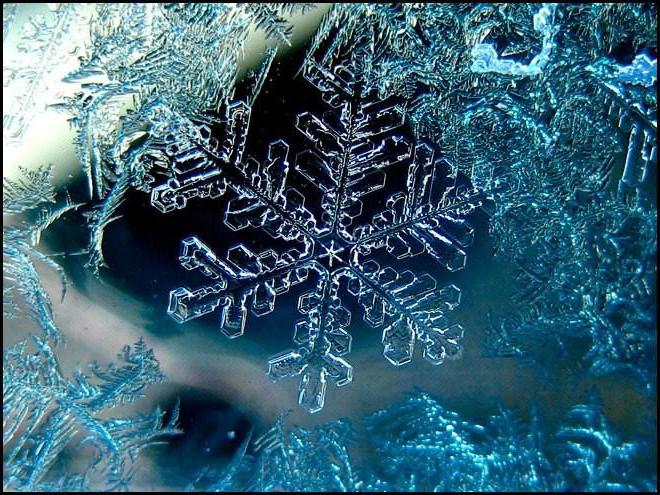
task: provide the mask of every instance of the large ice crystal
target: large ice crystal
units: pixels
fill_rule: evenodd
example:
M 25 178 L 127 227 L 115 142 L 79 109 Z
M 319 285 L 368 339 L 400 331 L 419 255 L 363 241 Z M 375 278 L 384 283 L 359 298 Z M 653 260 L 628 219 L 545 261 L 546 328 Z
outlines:
M 54 86 L 60 80 L 78 85 L 78 92 L 51 106 L 70 113 L 77 153 L 88 179 L 89 267 L 97 276 L 103 264 L 103 234 L 132 188 L 148 193 L 153 207 L 166 215 L 206 199 L 224 205 L 217 227 L 243 240 L 225 252 L 198 234 L 182 239 L 179 261 L 184 268 L 209 279 L 204 286 L 171 290 L 168 314 L 181 323 L 217 312 L 220 331 L 230 339 L 244 334 L 249 311 L 258 317 L 273 312 L 277 298 L 299 286 L 293 348 L 269 360 L 269 375 L 275 380 L 300 375 L 299 403 L 311 413 L 323 409 L 328 381 L 344 386 L 354 377 L 349 361 L 356 308 L 369 325 L 381 329 L 385 358 L 396 366 L 410 362 L 416 346 L 433 365 L 461 356 L 463 329 L 446 315 L 460 303 L 460 290 L 419 269 L 422 258 L 450 271 L 462 270 L 474 232 L 465 218 L 479 206 L 488 211 L 495 254 L 513 265 L 515 310 L 507 314 L 492 311 L 484 348 L 488 356 L 512 356 L 556 370 L 561 363 L 599 375 L 617 372 L 632 374 L 648 394 L 655 394 L 657 376 L 657 10 L 653 4 L 332 4 L 309 42 L 301 73 L 327 106 L 321 112 L 312 102 L 295 119 L 296 136 L 277 139 L 263 149 L 247 149 L 255 100 L 265 86 L 279 46 L 291 44 L 290 15 L 311 8 L 311 4 L 48 4 L 48 12 L 27 19 L 14 3 L 3 4 L 3 41 L 22 28 L 16 50 L 3 53 L 3 144 L 22 140 L 33 117 L 54 101 Z M 535 412 L 527 424 L 504 409 L 481 426 L 421 393 L 366 418 L 361 434 L 343 420 L 311 430 L 285 429 L 282 421 L 253 443 L 246 441 L 224 474 L 207 473 L 191 487 L 218 490 L 349 490 L 520 491 L 653 490 L 657 479 L 644 471 L 643 443 L 617 435 L 597 400 L 574 406 L 552 434 L 544 431 Z M 122 350 L 119 366 L 91 367 L 93 378 L 77 370 L 70 379 L 60 369 L 55 347 L 67 333 L 56 326 L 52 302 L 37 273 L 40 263 L 58 272 L 67 288 L 63 269 L 38 247 L 42 231 L 80 205 L 50 187 L 51 167 L 44 167 L 3 182 L 3 316 L 9 320 L 25 316 L 38 330 L 32 339 L 3 349 L 3 479 L 5 490 L 124 489 L 134 473 L 135 455 L 157 438 L 178 433 L 176 408 L 165 425 L 159 409 L 147 416 L 109 418 L 115 408 L 139 399 L 147 386 L 164 379 L 157 360 L 142 340 Z M 272 41 L 259 71 L 251 74 L 248 95 L 239 95 L 241 66 L 252 30 Z M 354 457 L 356 439 L 364 459 Z
M 344 386 L 352 381 L 352 367 L 342 358 L 351 351 L 351 337 L 348 331 L 352 313 L 342 304 L 341 288 L 357 299 L 370 326 L 383 328 L 384 355 L 394 366 L 410 362 L 416 341 L 423 347 L 423 354 L 433 365 L 461 356 L 462 327 L 450 324 L 445 314 L 460 302 L 460 290 L 452 285 L 440 287 L 432 276 L 380 265 L 371 252 L 386 249 L 396 260 L 426 254 L 452 272 L 465 266 L 465 249 L 472 241 L 473 230 L 463 218 L 480 205 L 480 193 L 462 184 L 442 155 L 425 143 L 415 144 L 403 133 L 404 106 L 397 98 L 382 99 L 360 83 L 360 71 L 371 55 L 365 48 L 329 66 L 308 60 L 303 76 L 317 88 L 332 110 L 320 117 L 308 112 L 297 115 L 296 128 L 310 142 L 307 148 L 296 153 L 291 167 L 288 144 L 282 140 L 271 143 L 265 164 L 244 155 L 243 149 L 250 108 L 241 102 L 227 108 L 228 139 L 221 145 L 206 131 L 180 119 L 175 133 L 170 126 L 160 158 L 172 173 L 163 184 L 154 182 L 151 192 L 152 205 L 165 213 L 185 206 L 191 198 L 230 195 L 223 222 L 229 230 L 262 229 L 274 239 L 287 242 L 288 250 L 255 252 L 245 243 L 233 247 L 221 257 L 195 236 L 183 240 L 180 261 L 187 270 L 198 270 L 215 283 L 195 289 L 183 287 L 171 292 L 168 313 L 180 323 L 220 309 L 220 330 L 231 339 L 243 335 L 248 309 L 258 316 L 272 312 L 277 296 L 309 278 L 316 288 L 299 296 L 298 309 L 305 317 L 296 324 L 294 340 L 298 347 L 269 360 L 269 374 L 274 380 L 302 374 L 298 402 L 312 413 L 323 408 L 327 380 Z M 296 181 L 305 179 L 318 190 L 319 210 L 315 213 L 313 201 L 296 188 Z M 375 193 L 386 190 L 387 177 L 396 170 L 406 178 L 384 197 Z M 364 201 L 383 201 L 383 210 L 364 214 Z

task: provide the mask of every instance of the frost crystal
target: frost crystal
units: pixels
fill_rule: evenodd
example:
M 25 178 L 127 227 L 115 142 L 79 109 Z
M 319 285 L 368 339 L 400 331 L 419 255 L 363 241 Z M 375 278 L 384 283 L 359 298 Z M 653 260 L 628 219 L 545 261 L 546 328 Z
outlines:
M 455 412 L 445 408 L 435 399 L 425 393 L 416 393 L 407 400 L 365 417 L 363 433 L 357 434 L 348 422 L 341 420 L 308 430 L 297 427 L 284 429 L 281 418 L 272 429 L 250 444 L 246 443 L 223 473 L 204 472 L 188 489 L 206 491 L 305 491 L 309 490 L 403 492 L 490 491 L 629 491 L 652 490 L 657 478 L 640 464 L 648 445 L 640 441 L 624 442 L 603 415 L 602 407 L 595 398 L 571 408 L 555 433 L 549 433 L 541 425 L 537 412 L 533 409 L 531 421 L 523 421 L 511 411 L 502 409 L 483 426 L 465 419 Z
M 104 369 L 95 364 L 91 365 L 96 382 L 78 370 L 72 380 L 62 376 L 55 354 L 47 342 L 35 337 L 34 342 L 39 350 L 34 354 L 28 353 L 24 342 L 5 350 L 3 354 L 3 489 L 35 491 L 89 490 L 96 488 L 116 489 L 126 485 L 132 475 L 129 468 L 140 451 L 159 438 L 180 432 L 175 427 L 178 415 L 177 410 L 172 411 L 168 424 L 162 423 L 163 413 L 157 408 L 152 414 L 129 418 L 108 418 L 105 414 L 108 409 L 137 400 L 146 386 L 164 379 L 152 351 L 140 340 L 132 348 L 127 345 L 119 356 L 123 362 L 120 368 L 112 365 Z M 78 466 L 62 466 L 62 460 L 69 456 L 76 461 L 76 456 L 66 451 L 71 448 L 82 449 L 89 463 Z
M 475 44 L 472 50 L 473 63 L 471 67 L 474 72 L 495 72 L 515 76 L 536 76 L 540 75 L 544 67 L 548 62 L 552 50 L 554 46 L 553 37 L 555 30 L 553 23 L 553 18 L 556 8 L 556 4 L 543 4 L 539 11 L 533 16 L 534 29 L 543 35 L 543 44 L 541 52 L 533 57 L 530 63 L 526 65 L 512 60 L 500 59 L 493 45 L 489 44 Z
M 368 324 L 381 329 L 385 358 L 396 366 L 410 362 L 416 344 L 433 365 L 461 356 L 462 328 L 446 319 L 461 297 L 455 285 L 441 286 L 414 264 L 423 255 L 451 271 L 462 269 L 473 232 L 465 216 L 485 205 L 497 254 L 513 263 L 516 312 L 491 316 L 486 355 L 519 357 L 536 365 L 570 356 L 573 371 L 583 362 L 593 374 L 631 373 L 648 393 L 655 393 L 657 369 L 657 59 L 657 10 L 653 4 L 333 4 L 309 44 L 302 73 L 330 107 L 325 113 L 301 112 L 294 123 L 301 140 L 274 140 L 259 160 L 245 151 L 252 110 L 274 60 L 277 48 L 270 48 L 246 98 L 235 96 L 242 54 L 252 28 L 280 44 L 289 44 L 292 30 L 287 17 L 310 4 L 129 4 L 49 4 L 49 14 L 32 17 L 23 27 L 16 55 L 3 62 L 3 136 L 5 144 L 22 138 L 32 117 L 52 101 L 53 79 L 80 84 L 78 93 L 53 106 L 71 112 L 77 149 L 95 207 L 86 213 L 91 230 L 88 265 L 96 274 L 103 265 L 103 234 L 130 188 L 149 193 L 153 207 L 166 214 L 202 199 L 220 199 L 225 207 L 222 221 L 229 232 L 265 233 L 268 247 L 245 241 L 221 253 L 195 235 L 183 240 L 179 258 L 182 266 L 211 280 L 199 288 L 180 287 L 170 292 L 169 314 L 180 323 L 218 311 L 221 332 L 232 339 L 243 334 L 249 309 L 257 316 L 273 312 L 277 296 L 303 285 L 294 337 L 295 348 L 270 359 L 269 374 L 275 380 L 300 374 L 299 402 L 312 413 L 323 408 L 328 380 L 342 386 L 352 381 L 350 324 L 357 307 Z M 620 439 L 595 401 L 573 407 L 554 435 L 545 435 L 535 417 L 528 426 L 504 410 L 481 426 L 449 410 L 427 395 L 417 394 L 406 402 L 371 415 L 361 438 L 344 422 L 286 433 L 281 422 L 253 444 L 245 443 L 225 474 L 210 485 L 212 489 L 297 490 L 654 490 L 656 478 L 642 474 L 641 443 Z M 176 433 L 176 409 L 165 426 L 161 414 L 108 420 L 108 410 L 139 398 L 146 386 L 163 378 L 154 355 L 142 341 L 123 349 L 120 366 L 92 367 L 93 379 L 78 371 L 68 380 L 60 370 L 53 346 L 62 338 L 34 264 L 42 263 L 59 272 L 67 289 L 63 269 L 37 248 L 43 230 L 76 206 L 68 197 L 59 202 L 49 183 L 51 168 L 42 168 L 3 183 L 3 313 L 6 319 L 27 315 L 41 332 L 32 355 L 24 342 L 3 351 L 4 488 L 8 490 L 125 489 L 136 453 L 158 436 Z M 356 467 L 350 453 L 357 437 L 377 452 L 367 467 Z M 15 3 L 3 4 L 3 41 L 21 18 Z M 79 37 L 93 9 L 88 43 Z M 79 67 L 71 71 L 66 62 L 78 56 Z
M 48 338 L 59 340 L 60 333 L 52 318 L 52 307 L 50 299 L 42 285 L 34 263 L 41 263 L 59 273 L 63 286 L 62 298 L 66 292 L 67 280 L 61 267 L 49 256 L 37 249 L 42 232 L 67 212 L 77 207 L 68 197 L 58 206 L 53 208 L 46 204 L 56 202 L 56 194 L 50 183 L 52 175 L 52 167 L 43 167 L 34 171 L 20 169 L 22 175 L 17 180 L 5 179 L 3 183 L 3 222 L 6 218 L 8 225 L 3 225 L 3 317 L 8 318 L 15 318 L 24 312 L 35 322 Z M 36 220 L 31 222 L 19 216 L 28 213 L 36 214 Z
M 76 206 L 68 197 L 56 208 L 45 207 L 43 203 L 56 203 L 56 194 L 50 183 L 53 167 L 44 167 L 33 171 L 21 169 L 22 175 L 18 180 L 4 179 L 3 184 L 3 257 L 3 316 L 8 319 L 26 315 L 34 322 L 41 336 L 31 335 L 38 352 L 31 354 L 25 340 L 3 350 L 3 489 L 8 490 L 31 491 L 72 491 L 125 488 L 134 472 L 133 468 L 137 454 L 156 440 L 176 433 L 177 409 L 173 410 L 167 424 L 163 424 L 163 413 L 158 409 L 151 414 L 128 417 L 109 418 L 106 413 L 112 408 L 138 400 L 146 387 L 165 378 L 154 355 L 141 339 L 133 346 L 125 346 L 119 357 L 122 363 L 118 366 L 111 364 L 105 369 L 94 363 L 90 365 L 94 380 L 77 369 L 72 380 L 64 377 L 54 347 L 63 337 L 53 318 L 51 301 L 41 282 L 34 263 L 41 263 L 57 271 L 63 282 L 63 298 L 66 288 L 64 270 L 49 256 L 41 252 L 37 246 L 43 231 Z M 24 217 L 31 213 L 34 219 Z
M 497 255 L 510 257 L 517 267 L 519 313 L 503 319 L 496 314 L 487 345 L 489 355 L 516 355 L 535 360 L 532 348 L 544 351 L 548 342 L 588 341 L 584 357 L 593 373 L 627 370 L 639 377 L 647 391 L 653 388 L 655 236 L 653 187 L 657 158 L 653 61 L 639 53 L 629 66 L 616 63 L 612 54 L 629 40 L 635 50 L 652 50 L 656 22 L 653 9 L 641 5 L 423 4 L 335 4 L 330 8 L 309 45 L 303 72 L 333 109 L 320 118 L 310 112 L 299 114 L 295 127 L 311 141 L 306 150 L 292 150 L 285 140 L 272 143 L 263 162 L 244 155 L 252 105 L 273 59 L 270 54 L 246 101 L 233 100 L 235 64 L 219 70 L 177 71 L 199 53 L 214 59 L 209 53 L 180 45 L 168 25 L 175 24 L 190 37 L 190 46 L 226 48 L 218 39 L 209 40 L 197 22 L 235 26 L 229 41 L 238 51 L 250 19 L 274 38 L 283 40 L 289 31 L 280 18 L 269 14 L 289 8 L 277 7 L 138 6 L 101 9 L 97 42 L 78 75 L 103 71 L 112 83 L 86 86 L 78 119 L 80 152 L 101 205 L 91 212 L 90 268 L 102 267 L 102 229 L 114 219 L 124 193 L 133 187 L 150 193 L 153 206 L 166 213 L 183 207 L 191 200 L 231 195 L 223 221 L 233 231 L 256 228 L 273 236 L 273 248 L 262 251 L 243 244 L 222 255 L 197 236 L 183 241 L 181 264 L 213 279 L 211 286 L 173 291 L 169 312 L 181 322 L 220 309 L 223 333 L 234 337 L 243 333 L 247 310 L 261 315 L 273 310 L 275 296 L 306 280 L 317 288 L 300 300 L 299 309 L 307 317 L 295 327 L 297 349 L 270 363 L 273 378 L 302 373 L 301 399 L 309 410 L 320 409 L 327 379 L 348 384 L 352 371 L 342 357 L 350 348 L 345 290 L 357 298 L 369 323 L 384 327 L 385 356 L 396 365 L 409 361 L 415 336 L 426 348 L 425 357 L 438 362 L 457 353 L 460 330 L 435 321 L 430 327 L 445 330 L 442 343 L 424 328 L 443 312 L 411 317 L 422 300 L 402 291 L 436 284 L 426 277 L 395 269 L 378 255 L 383 247 L 401 258 L 428 252 L 451 270 L 461 268 L 469 230 L 461 220 L 476 203 L 488 205 Z M 106 118 L 101 108 L 125 94 L 138 95 L 138 106 L 119 120 L 116 113 Z M 408 168 L 398 194 L 389 195 L 396 168 Z M 413 145 L 400 131 L 404 110 L 417 141 Z M 451 287 L 443 292 L 448 310 L 458 302 L 458 292 Z M 461 172 L 485 195 L 470 199 Z M 360 64 L 339 56 L 348 47 L 363 55 Z M 485 64 L 473 55 L 486 46 L 494 56 Z M 392 291 L 389 299 L 370 288 L 372 283 Z M 448 214 L 419 218 L 438 207 Z M 635 261 L 624 259 L 628 252 L 644 253 Z M 158 57 L 148 55 L 155 35 Z M 219 123 L 214 108 L 225 112 Z M 606 227 L 607 237 L 593 234 Z M 132 56 L 113 56 L 128 49 Z M 307 197 L 312 188 L 320 199 Z
M 356 436 L 349 423 L 341 420 L 324 425 L 310 431 L 300 428 L 285 428 L 284 417 L 279 417 L 273 427 L 253 442 L 248 438 L 230 464 L 221 474 L 207 469 L 202 471 L 188 488 L 189 491 L 253 491 L 260 492 L 283 491 L 289 492 L 312 491 L 333 491 L 338 492 L 359 491 L 363 484 L 360 473 L 356 472 L 349 450 L 353 446 Z
M 182 242 L 180 261 L 187 270 L 198 270 L 215 283 L 194 289 L 182 287 L 171 292 L 168 313 L 181 323 L 219 309 L 221 331 L 231 339 L 243 334 L 248 309 L 261 316 L 274 310 L 276 296 L 306 280 L 312 280 L 316 288 L 299 296 L 298 309 L 305 317 L 296 324 L 294 341 L 299 347 L 275 357 L 269 361 L 269 375 L 275 380 L 302 374 L 298 402 L 312 413 L 323 408 L 327 380 L 344 386 L 352 381 L 352 367 L 342 358 L 350 352 L 352 338 L 347 332 L 352 315 L 342 302 L 341 288 L 356 298 L 369 325 L 383 328 L 384 355 L 394 366 L 410 362 L 416 341 L 423 345 L 423 354 L 433 365 L 461 356 L 462 327 L 450 324 L 445 315 L 460 302 L 460 290 L 453 285 L 439 287 L 431 275 L 398 270 L 375 261 L 373 252 L 387 250 L 396 260 L 426 254 L 451 271 L 462 270 L 474 230 L 463 218 L 480 205 L 480 193 L 462 184 L 445 159 L 427 144 L 414 144 L 402 133 L 404 106 L 397 98 L 383 99 L 360 84 L 360 68 L 369 55 L 366 49 L 329 67 L 310 60 L 304 68 L 304 77 L 319 90 L 332 109 L 321 117 L 308 112 L 297 115 L 296 127 L 309 142 L 309 147 L 296 153 L 290 165 L 288 144 L 281 140 L 271 143 L 266 163 L 242 156 L 250 108 L 241 102 L 227 107 L 227 140 L 221 145 L 205 130 L 181 118 L 170 119 L 169 140 L 158 158 L 172 173 L 164 184 L 155 182 L 151 191 L 152 205 L 165 213 L 185 206 L 191 198 L 230 195 L 223 223 L 233 231 L 256 227 L 291 246 L 283 252 L 270 249 L 257 253 L 243 243 L 231 248 L 224 259 L 195 236 Z M 296 188 L 295 178 L 301 176 L 318 191 L 319 209 Z M 384 196 L 388 174 L 405 174 L 394 193 Z M 370 213 L 363 201 L 382 201 L 382 210 Z
M 14 3 L 3 3 L 3 41 L 5 41 L 8 33 L 12 26 L 15 17 L 18 4 Z
M 621 77 L 622 73 L 633 74 L 607 59 L 601 59 L 581 70 L 588 76 L 581 90 L 590 96 L 588 105 L 576 97 L 571 105 L 561 106 L 554 120 L 553 157 L 541 158 L 547 166 L 548 177 L 537 177 L 522 168 L 509 171 L 511 182 L 499 191 L 515 185 L 512 195 L 496 197 L 499 207 L 490 226 L 503 252 L 512 253 L 516 268 L 517 300 L 521 313 L 499 320 L 490 335 L 489 352 L 499 355 L 510 352 L 539 360 L 548 354 L 547 342 L 554 341 L 568 347 L 581 340 L 591 342 L 584 358 L 593 373 L 602 374 L 622 371 L 634 376 L 649 393 L 655 389 L 656 348 L 655 283 L 657 243 L 657 204 L 654 198 L 654 184 L 657 171 L 657 126 L 655 90 L 640 84 L 633 77 Z M 581 163 L 594 171 L 590 174 L 572 172 L 574 156 L 585 157 Z M 576 118 L 584 124 L 576 127 Z
M 17 46 L 18 53 L 14 55 L 3 55 L 3 143 L 7 144 L 21 140 L 31 120 L 59 96 L 52 88 L 67 72 L 72 53 L 80 46 L 82 29 L 89 21 L 88 9 L 85 5 L 69 3 L 49 4 L 49 10 L 33 16 L 21 27 L 20 40 Z M 3 40 L 8 35 L 16 13 L 17 4 L 3 4 Z

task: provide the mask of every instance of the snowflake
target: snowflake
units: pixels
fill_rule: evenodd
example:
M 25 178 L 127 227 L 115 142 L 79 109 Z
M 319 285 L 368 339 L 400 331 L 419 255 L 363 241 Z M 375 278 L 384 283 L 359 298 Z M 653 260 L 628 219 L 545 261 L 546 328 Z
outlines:
M 249 307 L 258 317 L 274 310 L 276 297 L 303 281 L 312 281 L 315 287 L 299 296 L 298 310 L 305 317 L 296 324 L 294 341 L 298 347 L 271 358 L 268 372 L 273 381 L 302 374 L 298 402 L 312 413 L 322 409 L 328 380 L 342 386 L 351 382 L 353 369 L 344 358 L 351 350 L 351 336 L 347 331 L 352 317 L 342 300 L 342 289 L 355 298 L 364 311 L 364 320 L 374 327 L 383 327 L 384 356 L 396 366 L 410 362 L 416 340 L 423 346 L 423 356 L 434 364 L 460 357 L 463 331 L 459 324 L 451 325 L 445 315 L 460 302 L 460 290 L 454 285 L 439 287 L 432 275 L 384 266 L 374 259 L 376 251 L 386 250 L 397 259 L 414 257 L 425 253 L 452 272 L 465 267 L 465 248 L 472 242 L 473 229 L 463 218 L 482 204 L 480 192 L 462 183 L 449 164 L 426 143 L 414 144 L 402 133 L 405 115 L 403 102 L 395 97 L 380 99 L 373 90 L 361 84 L 360 75 L 370 56 L 367 48 L 327 66 L 310 59 L 302 72 L 332 109 L 320 118 L 308 111 L 297 115 L 296 126 L 310 145 L 296 155 L 291 168 L 289 160 L 290 146 L 281 139 L 270 144 L 266 163 L 243 157 L 251 107 L 243 102 L 234 102 L 226 108 L 226 141 L 220 145 L 206 125 L 199 126 L 165 108 L 159 108 L 165 138 L 155 150 L 153 144 L 141 159 L 148 163 L 151 204 L 164 213 L 185 207 L 190 198 L 215 198 L 230 193 L 223 224 L 232 230 L 259 229 L 290 246 L 285 252 L 270 248 L 258 253 L 244 243 L 230 248 L 224 260 L 195 235 L 183 240 L 179 260 L 186 270 L 198 270 L 214 283 L 194 289 L 181 287 L 171 291 L 168 313 L 180 323 L 220 310 L 220 330 L 231 339 L 243 334 Z M 311 186 L 318 194 L 318 205 L 300 191 Z M 383 206 L 373 214 L 372 209 L 379 190 Z M 397 173 L 406 175 L 398 184 L 388 176 Z M 293 188 L 292 168 L 299 180 Z M 159 127 L 157 116 L 153 118 L 153 130 Z

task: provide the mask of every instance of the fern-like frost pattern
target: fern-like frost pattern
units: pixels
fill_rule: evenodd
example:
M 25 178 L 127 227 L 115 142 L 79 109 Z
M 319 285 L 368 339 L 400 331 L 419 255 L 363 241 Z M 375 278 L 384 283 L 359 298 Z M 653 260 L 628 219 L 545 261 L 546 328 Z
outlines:
M 284 428 L 281 417 L 273 428 L 254 441 L 247 440 L 232 463 L 222 472 L 204 471 L 188 488 L 195 491 L 305 491 L 310 490 L 384 492 L 599 491 L 646 491 L 655 489 L 656 477 L 639 467 L 646 444 L 640 440 L 625 441 L 605 418 L 602 405 L 596 396 L 569 409 L 556 429 L 545 428 L 534 409 L 530 420 L 522 420 L 515 412 L 502 408 L 482 426 L 441 405 L 441 401 L 418 391 L 403 401 L 365 417 L 359 434 L 347 420 L 340 420 L 310 429 L 296 427 Z M 366 462 L 357 454 L 357 446 L 374 450 L 375 456 Z
M 27 349 L 25 341 L 3 352 L 3 488 L 36 491 L 88 490 L 100 487 L 112 490 L 126 487 L 132 475 L 130 465 L 142 449 L 165 436 L 180 433 L 176 426 L 178 410 L 172 411 L 168 423 L 163 422 L 164 413 L 158 408 L 152 414 L 133 417 L 107 417 L 106 412 L 116 406 L 133 402 L 142 397 L 144 388 L 165 379 L 152 352 L 141 339 L 133 346 L 126 346 L 120 354 L 121 366 L 111 365 L 105 369 L 93 362 L 91 369 L 95 380 L 77 369 L 73 378 L 65 378 L 59 369 L 58 359 L 47 341 L 34 337 L 37 353 L 31 354 Z M 87 450 L 88 465 L 76 468 L 72 465 L 62 469 L 61 462 L 66 456 L 65 449 L 74 447 Z
M 38 247 L 42 233 L 53 223 L 77 207 L 68 196 L 60 202 L 51 183 L 53 167 L 47 166 L 32 171 L 21 168 L 20 178 L 3 180 L 3 208 L 7 225 L 3 225 L 3 317 L 9 320 L 27 315 L 37 332 L 31 334 L 32 347 L 27 339 L 3 349 L 3 489 L 13 491 L 81 491 L 126 489 L 135 473 L 135 463 L 138 453 L 155 441 L 177 433 L 178 407 L 171 411 L 167 424 L 163 422 L 163 412 L 157 409 L 151 414 L 128 417 L 109 417 L 107 412 L 118 406 L 132 403 L 143 397 L 145 389 L 150 385 L 165 380 L 158 361 L 142 339 L 133 346 L 125 346 L 119 355 L 120 365 L 111 364 L 104 368 L 92 362 L 90 375 L 76 369 L 70 379 L 62 372 L 55 346 L 65 338 L 54 319 L 52 302 L 41 281 L 36 266 L 42 265 L 54 270 L 60 275 L 65 296 L 68 281 L 63 268 Z

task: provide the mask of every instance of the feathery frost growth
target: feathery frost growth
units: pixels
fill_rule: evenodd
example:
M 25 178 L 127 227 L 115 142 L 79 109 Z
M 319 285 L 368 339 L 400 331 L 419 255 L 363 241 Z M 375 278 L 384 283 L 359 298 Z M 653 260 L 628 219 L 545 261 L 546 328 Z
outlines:
M 47 106 L 63 96 L 58 91 L 60 82 L 76 59 L 71 55 L 81 47 L 89 20 L 89 7 L 83 4 L 70 3 L 48 4 L 48 9 L 41 7 L 41 12 L 32 16 L 23 24 L 16 28 L 14 23 L 17 12 L 18 4 L 3 4 L 3 45 L 12 28 L 19 30 L 15 53 L 5 54 L 7 48 L 3 47 L 3 147 L 21 141 L 33 118 L 46 110 Z
M 35 264 L 41 264 L 54 270 L 59 274 L 62 284 L 62 299 L 66 293 L 67 279 L 61 267 L 49 256 L 37 249 L 42 232 L 63 215 L 78 206 L 72 203 L 68 196 L 58 205 L 53 207 L 48 204 L 56 203 L 56 194 L 51 184 L 52 165 L 32 171 L 20 168 L 21 175 L 17 180 L 3 179 L 3 318 L 12 319 L 25 314 L 42 330 L 46 338 L 58 340 L 61 335 L 53 320 L 51 300 L 41 283 Z M 31 215 L 33 219 L 28 219 L 25 215 Z
M 31 335 L 37 351 L 33 354 L 25 340 L 3 350 L 3 486 L 4 490 L 53 491 L 112 489 L 126 487 L 134 473 L 133 467 L 138 453 L 157 440 L 176 433 L 177 410 L 172 411 L 168 423 L 163 425 L 163 413 L 158 409 L 148 415 L 108 418 L 107 411 L 117 406 L 133 402 L 142 397 L 144 388 L 165 379 L 152 352 L 141 339 L 132 347 L 126 346 L 120 355 L 121 366 L 111 364 L 105 369 L 94 363 L 90 365 L 94 380 L 77 369 L 69 380 L 62 373 L 53 347 L 64 337 L 53 318 L 51 301 L 40 280 L 34 263 L 41 263 L 57 271 L 63 282 L 63 298 L 66 287 L 66 278 L 60 266 L 37 248 L 42 232 L 68 211 L 76 207 L 67 197 L 61 205 L 51 208 L 42 205 L 56 202 L 56 194 L 51 184 L 52 167 L 44 167 L 34 171 L 22 170 L 22 176 L 16 180 L 4 179 L 3 184 L 3 317 L 10 319 L 26 315 L 33 321 L 40 335 Z M 80 464 L 82 458 L 88 460 L 87 464 Z
M 104 265 L 103 236 L 129 190 L 143 191 L 155 209 L 167 215 L 200 200 L 217 200 L 224 208 L 217 225 L 239 239 L 264 233 L 268 247 L 240 241 L 222 253 L 195 234 L 182 240 L 179 263 L 209 280 L 204 286 L 172 289 L 167 313 L 181 324 L 217 311 L 220 331 L 231 339 L 244 334 L 249 310 L 257 317 L 274 311 L 277 297 L 300 286 L 293 348 L 270 359 L 268 372 L 273 381 L 300 375 L 298 402 L 311 413 L 323 409 L 328 381 L 342 387 L 352 381 L 350 328 L 357 309 L 366 323 L 381 330 L 385 358 L 396 367 L 410 362 L 416 346 L 433 365 L 461 357 L 463 330 L 447 316 L 460 302 L 461 290 L 417 269 L 422 258 L 451 272 L 462 270 L 474 234 L 467 217 L 481 207 L 487 212 L 496 255 L 513 264 L 515 313 L 493 314 L 483 352 L 490 356 L 514 356 L 543 367 L 557 358 L 595 374 L 631 374 L 649 395 L 657 392 L 657 306 L 657 10 L 654 4 L 554 4 L 340 3 L 331 5 L 308 45 L 300 73 L 326 105 L 323 113 L 310 109 L 295 116 L 296 138 L 275 140 L 262 150 L 247 149 L 250 118 L 280 47 L 291 44 L 290 17 L 314 5 L 274 3 L 196 4 L 121 4 L 49 4 L 49 13 L 31 17 L 22 28 L 15 58 L 3 61 L 3 143 L 21 141 L 32 118 L 48 105 L 69 114 L 90 196 L 88 266 L 96 275 Z M 527 424 L 505 410 L 479 426 L 422 393 L 366 418 L 360 434 L 344 420 L 310 430 L 284 428 L 282 421 L 252 444 L 248 439 L 224 473 L 203 473 L 190 488 L 207 490 L 576 491 L 655 489 L 656 477 L 645 471 L 643 442 L 621 440 L 596 400 L 572 407 L 554 433 L 544 432 L 536 415 Z M 64 270 L 37 247 L 43 231 L 79 205 L 57 196 L 50 184 L 52 167 L 44 167 L 3 182 L 3 316 L 8 319 L 25 316 L 37 326 L 33 352 L 25 341 L 3 350 L 3 479 L 5 490 L 81 490 L 126 488 L 135 472 L 137 453 L 162 437 L 178 433 L 176 408 L 165 425 L 161 411 L 129 418 L 110 418 L 113 408 L 139 400 L 147 386 L 164 380 L 157 360 L 142 340 L 122 350 L 119 365 L 91 366 L 91 376 L 78 370 L 68 379 L 60 369 L 54 346 L 64 338 L 53 317 L 53 305 L 38 276 L 38 263 L 57 271 L 66 292 Z M 272 42 L 245 96 L 236 89 L 251 30 Z M 17 24 L 17 4 L 3 4 L 3 41 Z M 62 79 L 76 93 L 54 103 L 52 87 Z M 358 462 L 356 446 L 367 445 L 375 454 Z
M 441 406 L 437 400 L 419 391 L 406 400 L 366 417 L 364 421 L 364 432 L 358 435 L 344 419 L 311 429 L 295 428 L 283 429 L 281 418 L 272 429 L 252 443 L 246 443 L 230 466 L 222 473 L 204 471 L 188 489 L 208 491 L 419 491 L 625 491 L 654 490 L 656 478 L 642 461 L 646 445 L 640 441 L 624 442 L 605 419 L 600 403 L 595 397 L 570 409 L 557 429 L 552 434 L 543 429 L 534 410 L 530 421 L 523 421 L 511 411 L 503 410 L 491 417 L 485 426 L 464 419 L 458 414 Z M 359 462 L 361 452 L 374 452 L 370 457 Z
M 121 366 L 111 364 L 105 369 L 93 362 L 91 369 L 94 379 L 76 369 L 73 378 L 68 379 L 62 375 L 56 356 L 48 342 L 34 336 L 37 352 L 31 355 L 24 341 L 3 351 L 3 489 L 38 491 L 55 491 L 107 489 L 112 490 L 127 486 L 135 472 L 132 468 L 139 451 L 165 436 L 179 433 L 176 427 L 177 409 L 171 412 L 168 424 L 163 424 L 163 414 L 158 408 L 150 414 L 128 418 L 107 416 L 106 412 L 116 406 L 133 402 L 142 397 L 144 388 L 165 379 L 152 352 L 141 339 L 132 347 L 127 345 L 119 355 Z

